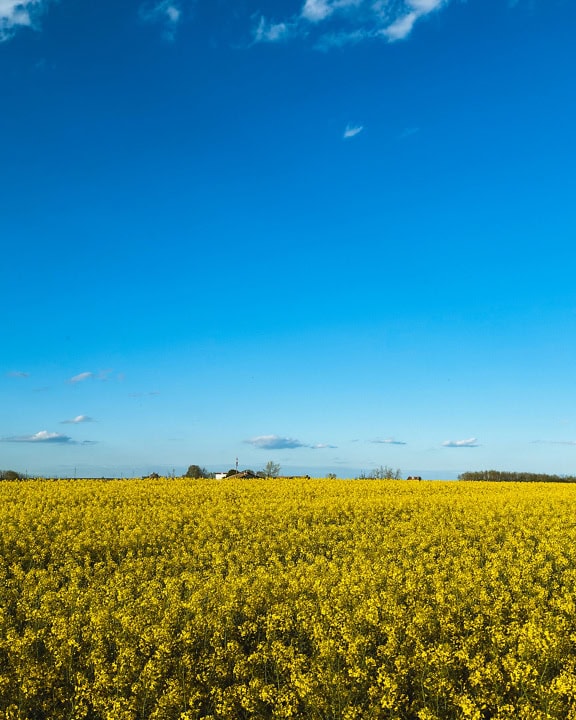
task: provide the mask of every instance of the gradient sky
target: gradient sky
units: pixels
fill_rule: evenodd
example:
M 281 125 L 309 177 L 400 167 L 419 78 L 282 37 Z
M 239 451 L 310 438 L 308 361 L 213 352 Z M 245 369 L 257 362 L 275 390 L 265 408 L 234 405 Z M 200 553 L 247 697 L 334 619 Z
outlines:
M 219 471 L 238 465 L 258 470 L 272 459 L 286 472 L 347 477 L 383 464 L 430 478 L 454 478 L 459 472 L 487 468 L 576 474 L 576 203 L 576 98 L 575 3 L 568 0 L 184 0 L 139 3 L 135 0 L 0 0 L 0 237 L 3 257 L 0 374 L 0 468 L 63 476 L 136 475 L 152 471 L 181 473 L 192 462 Z

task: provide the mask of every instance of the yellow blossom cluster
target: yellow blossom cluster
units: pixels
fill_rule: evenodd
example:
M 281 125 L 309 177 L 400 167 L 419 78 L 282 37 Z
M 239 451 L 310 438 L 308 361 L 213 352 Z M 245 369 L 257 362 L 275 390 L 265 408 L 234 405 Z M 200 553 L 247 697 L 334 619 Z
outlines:
M 299 718 L 314 720 L 546 720 L 576 720 L 576 487 L 570 485 L 330 480 L 193 480 L 149 479 L 116 481 L 36 481 L 0 484 L 0 720 L 223 720 Z

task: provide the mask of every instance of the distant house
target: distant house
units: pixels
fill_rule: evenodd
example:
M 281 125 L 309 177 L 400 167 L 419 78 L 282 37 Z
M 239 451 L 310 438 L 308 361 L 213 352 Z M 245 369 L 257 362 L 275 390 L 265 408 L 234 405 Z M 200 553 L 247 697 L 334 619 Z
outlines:
M 231 474 L 225 473 L 216 473 L 215 476 L 216 479 L 222 479 L 226 478 L 237 479 L 243 479 L 262 478 L 263 476 L 262 474 L 256 473 L 251 470 L 247 470 L 241 471 Z

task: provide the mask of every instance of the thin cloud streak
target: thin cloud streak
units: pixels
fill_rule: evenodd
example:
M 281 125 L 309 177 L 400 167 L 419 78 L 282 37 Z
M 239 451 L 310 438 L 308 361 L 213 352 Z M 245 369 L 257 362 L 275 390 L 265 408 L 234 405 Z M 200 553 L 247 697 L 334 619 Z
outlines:
M 394 439 L 395 438 L 387 438 L 385 439 L 379 439 L 371 440 L 370 442 L 374 444 L 379 444 L 400 445 L 406 445 L 407 443 L 403 441 L 399 441 Z
M 470 438 L 463 440 L 451 440 L 443 442 L 442 445 L 443 447 L 452 448 L 475 447 L 478 447 L 477 438 Z
M 76 444 L 74 440 L 69 436 L 63 434 L 42 430 L 32 435 L 26 436 L 14 436 L 0 439 L 1 442 L 30 443 L 35 444 Z
M 361 125 L 347 125 L 344 132 L 343 137 L 345 139 L 349 139 L 354 137 L 361 133 L 365 128 Z
M 417 134 L 420 132 L 420 128 L 416 127 L 409 127 L 407 128 L 406 128 L 399 134 L 398 139 L 405 139 Z
M 244 442 L 251 445 L 256 448 L 269 450 L 288 449 L 306 448 L 313 449 L 323 449 L 336 448 L 336 446 L 323 443 L 311 444 L 304 443 L 294 438 L 284 437 L 273 435 L 264 435 L 255 437 Z
M 539 440 L 535 440 L 537 441 L 532 441 L 531 445 L 532 444 L 540 444 L 557 445 L 561 445 L 576 446 L 576 441 L 557 441 Z
M 93 372 L 84 372 L 70 378 L 68 382 L 72 384 L 76 384 L 77 383 L 82 382 L 95 376 Z
M 61 424 L 77 424 L 84 423 L 95 422 L 95 420 L 89 416 L 85 415 L 79 415 L 72 419 L 62 421 Z
M 293 438 L 281 437 L 274 435 L 266 435 L 262 436 L 258 436 L 244 442 L 252 445 L 257 448 L 262 449 L 293 449 L 307 446 L 305 444 Z

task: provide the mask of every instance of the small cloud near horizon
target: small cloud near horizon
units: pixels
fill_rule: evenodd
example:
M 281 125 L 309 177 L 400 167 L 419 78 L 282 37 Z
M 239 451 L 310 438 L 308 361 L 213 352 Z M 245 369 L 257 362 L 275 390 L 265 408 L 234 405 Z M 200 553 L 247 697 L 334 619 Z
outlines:
M 470 438 L 463 440 L 451 440 L 443 442 L 441 446 L 451 448 L 470 447 L 478 447 L 477 438 Z
M 2 438 L 0 442 L 9 442 L 46 444 L 76 444 L 74 440 L 69 436 L 63 434 L 42 430 L 32 435 L 26 436 L 17 436 Z
M 28 378 L 30 375 L 30 373 L 22 371 L 12 371 L 7 373 L 8 378 L 9 377 L 18 378 Z
M 399 441 L 394 439 L 395 438 L 387 438 L 385 439 L 375 439 L 370 441 L 371 443 L 378 444 L 403 445 L 406 445 L 407 443 L 403 441 Z
M 85 415 L 79 415 L 72 419 L 61 421 L 61 424 L 77 424 L 89 422 L 95 422 L 95 420 L 89 416 Z
M 310 448 L 309 449 L 331 449 L 336 448 L 336 446 L 323 443 L 311 444 L 304 443 L 294 438 L 283 437 L 275 435 L 266 435 L 262 436 L 258 436 L 244 442 L 252 445 L 257 448 L 270 450 L 283 449 Z
M 572 445 L 572 446 L 576 445 L 576 441 L 560 441 L 540 440 L 536 440 L 531 442 L 531 444 L 542 444 L 565 445 Z
M 87 371 L 74 376 L 70 378 L 68 382 L 72 384 L 76 384 L 77 383 L 82 382 L 93 377 L 94 377 L 94 373 L 92 372 Z
M 282 437 L 275 435 L 266 435 L 262 436 L 258 436 L 244 442 L 252 445 L 257 448 L 262 449 L 293 449 L 307 446 L 305 444 L 293 438 Z

